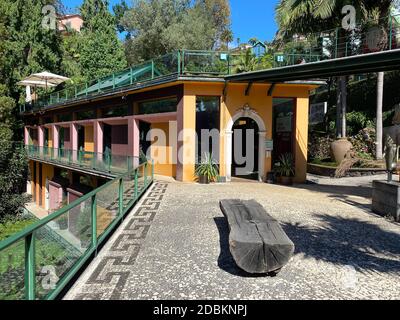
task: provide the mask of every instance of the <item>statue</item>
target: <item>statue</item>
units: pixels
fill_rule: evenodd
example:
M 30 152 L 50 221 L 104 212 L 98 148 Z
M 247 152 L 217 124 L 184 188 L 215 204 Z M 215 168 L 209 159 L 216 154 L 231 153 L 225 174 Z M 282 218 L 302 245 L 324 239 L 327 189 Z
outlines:
M 396 164 L 396 160 L 397 154 L 396 145 L 393 140 L 389 135 L 386 135 L 385 142 L 385 154 L 386 166 L 388 173 L 388 182 L 392 181 L 393 170 L 395 169 Z

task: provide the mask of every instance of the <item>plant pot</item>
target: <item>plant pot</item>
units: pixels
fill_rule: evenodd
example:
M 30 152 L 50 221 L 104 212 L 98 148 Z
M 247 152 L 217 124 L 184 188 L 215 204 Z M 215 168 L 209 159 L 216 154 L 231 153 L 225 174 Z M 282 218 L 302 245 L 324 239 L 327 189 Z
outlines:
M 333 159 L 334 160 L 339 164 L 344 160 L 347 153 L 347 152 L 351 150 L 353 146 L 346 138 L 341 138 L 331 143 L 331 155 Z
M 293 185 L 293 177 L 281 176 L 279 179 L 279 183 L 286 186 L 290 186 Z
M 269 184 L 274 184 L 276 180 L 275 173 L 273 172 L 268 172 L 267 175 L 266 182 Z
M 210 182 L 207 176 L 199 176 L 199 183 L 202 184 L 209 184 Z

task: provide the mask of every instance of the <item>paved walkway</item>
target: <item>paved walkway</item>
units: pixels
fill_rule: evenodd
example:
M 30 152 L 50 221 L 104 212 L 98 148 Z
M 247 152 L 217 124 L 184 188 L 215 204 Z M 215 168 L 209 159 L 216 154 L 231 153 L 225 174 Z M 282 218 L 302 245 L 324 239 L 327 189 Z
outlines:
M 218 184 L 209 186 L 171 182 L 157 182 L 137 210 L 130 215 L 65 297 L 67 299 L 276 299 L 400 299 L 400 225 L 372 214 L 370 210 L 371 181 L 377 177 L 356 178 L 337 180 L 314 177 L 309 179 L 317 183 L 293 187 L 248 183 Z M 227 245 L 228 233 L 227 225 L 219 208 L 219 200 L 228 198 L 256 199 L 275 217 L 280 220 L 285 230 L 296 246 L 295 256 L 277 277 L 251 277 L 235 267 Z

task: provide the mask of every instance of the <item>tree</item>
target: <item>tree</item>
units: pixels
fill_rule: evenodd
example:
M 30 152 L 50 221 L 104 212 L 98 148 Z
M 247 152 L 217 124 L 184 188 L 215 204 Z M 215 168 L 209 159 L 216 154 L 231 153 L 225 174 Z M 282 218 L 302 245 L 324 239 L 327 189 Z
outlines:
M 0 84 L 0 221 L 16 216 L 19 208 L 23 207 L 28 199 L 23 193 L 27 177 L 27 160 L 25 152 L 22 148 L 17 146 L 14 142 L 17 135 L 18 124 L 14 119 L 15 102 L 13 98 L 5 96 L 5 86 Z
M 18 114 L 16 105 L 18 101 L 23 102 L 23 89 L 15 84 L 30 73 L 46 70 L 53 72 L 60 72 L 61 66 L 61 38 L 55 29 L 43 27 L 43 17 L 42 8 L 46 5 L 58 6 L 58 1 L 38 0 L 1 0 L 0 5 L 0 219 L 15 216 L 28 199 L 23 194 L 26 185 L 27 169 L 28 162 L 23 148 L 17 146 L 22 144 L 22 124 L 18 119 Z
M 283 38 L 297 34 L 307 35 L 313 32 L 319 32 L 333 28 L 335 28 L 340 25 L 342 17 L 341 11 L 344 5 L 349 4 L 346 0 L 329 0 L 316 2 L 313 0 L 281 0 L 277 8 L 277 20 L 280 28 L 279 37 Z M 371 17 L 378 18 L 386 17 L 390 11 L 390 9 L 394 2 L 393 0 L 356 0 L 351 4 L 356 7 L 359 19 L 363 21 L 369 21 Z M 346 137 L 346 91 L 347 86 L 345 77 L 339 77 L 338 82 L 338 95 L 337 99 L 338 103 L 337 108 L 338 115 L 337 132 L 338 136 Z M 378 141 L 377 137 L 378 150 L 382 147 L 382 141 Z M 378 81 L 378 86 L 383 85 L 383 81 Z M 339 40 L 345 37 L 341 34 L 339 34 Z M 380 130 L 381 123 L 377 125 L 377 130 Z M 382 119 L 381 115 L 377 115 L 377 119 Z M 378 92 L 384 89 L 378 87 Z M 376 107 L 379 113 L 380 108 Z M 341 52 L 339 52 L 339 57 L 341 56 Z
M 207 0 L 198 0 L 194 1 L 186 0 L 139 0 L 134 3 L 133 7 L 126 11 L 121 21 L 122 26 L 127 33 L 126 50 L 127 57 L 130 64 L 141 62 L 179 49 L 210 50 L 214 48 L 221 48 L 232 39 L 232 34 L 230 31 L 230 14 L 229 5 L 226 0 L 211 1 Z
M 91 80 L 106 76 L 113 72 L 123 69 L 127 66 L 123 45 L 118 38 L 117 33 L 117 23 L 115 18 L 110 12 L 108 8 L 108 1 L 100 0 L 85 0 L 80 9 L 81 14 L 84 20 L 84 24 L 81 33 L 81 43 L 79 47 L 79 62 L 82 74 L 87 80 Z

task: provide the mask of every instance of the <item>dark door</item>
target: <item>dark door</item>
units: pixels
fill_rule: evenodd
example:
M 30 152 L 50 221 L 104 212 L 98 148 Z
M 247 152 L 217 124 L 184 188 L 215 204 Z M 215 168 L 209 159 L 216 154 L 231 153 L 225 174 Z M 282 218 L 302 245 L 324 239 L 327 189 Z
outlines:
M 257 124 L 252 118 L 241 118 L 235 122 L 233 127 L 232 152 L 232 176 L 237 177 L 254 180 L 258 180 L 259 136 L 259 129 Z M 252 150 L 248 155 L 247 149 Z M 247 143 L 252 143 L 252 145 L 248 147 Z

